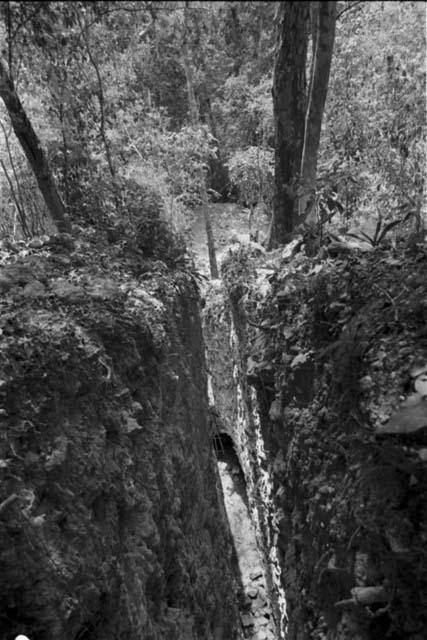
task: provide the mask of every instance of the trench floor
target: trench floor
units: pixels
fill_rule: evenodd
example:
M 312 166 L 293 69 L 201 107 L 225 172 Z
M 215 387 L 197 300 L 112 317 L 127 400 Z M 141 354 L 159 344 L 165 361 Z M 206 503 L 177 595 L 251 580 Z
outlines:
M 276 640 L 277 636 L 273 622 L 272 613 L 266 590 L 266 582 L 259 552 L 257 546 L 255 530 L 250 517 L 246 499 L 246 491 L 241 469 L 232 462 L 218 460 L 218 467 L 223 490 L 225 506 L 233 539 L 240 570 L 244 593 L 244 603 L 241 613 L 242 625 L 244 629 L 244 637 L 253 640 Z

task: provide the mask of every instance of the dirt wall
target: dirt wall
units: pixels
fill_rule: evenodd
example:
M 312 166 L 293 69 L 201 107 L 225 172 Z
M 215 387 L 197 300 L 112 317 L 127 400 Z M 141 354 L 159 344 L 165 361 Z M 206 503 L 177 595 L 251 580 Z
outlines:
M 250 387 L 255 388 L 269 475 L 273 482 L 273 508 L 280 523 L 276 544 L 287 602 L 289 640 L 379 640 L 384 638 L 422 640 L 427 634 L 427 557 L 425 552 L 427 517 L 425 497 L 427 492 L 426 443 L 427 415 L 420 372 L 427 368 L 427 254 L 424 246 L 407 249 L 379 249 L 365 252 L 345 249 L 320 259 L 299 254 L 288 260 L 279 253 L 256 256 L 239 248 L 224 266 L 223 277 L 240 341 L 240 356 L 246 360 L 246 370 L 242 373 Z M 253 463 L 261 470 L 265 462 L 260 458 Z
M 1 272 L 0 361 L 1 424 L 0 457 L 0 636 L 6 640 L 22 632 L 32 640 L 117 640 L 133 637 L 148 640 L 229 640 L 238 636 L 231 540 L 220 499 L 219 484 L 209 428 L 204 353 L 198 309 L 198 292 L 189 273 L 169 271 L 162 262 L 147 264 L 137 274 L 119 248 L 98 247 L 89 238 L 76 247 L 71 243 L 37 243 L 13 255 L 4 255 Z

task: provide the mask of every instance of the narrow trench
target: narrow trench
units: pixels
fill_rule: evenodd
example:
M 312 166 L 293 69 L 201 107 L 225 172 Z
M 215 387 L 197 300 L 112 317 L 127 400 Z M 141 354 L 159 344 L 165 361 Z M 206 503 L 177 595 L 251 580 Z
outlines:
M 255 529 L 250 516 L 244 475 L 231 437 L 225 433 L 220 433 L 214 437 L 214 445 L 224 498 L 224 503 L 235 548 L 243 591 L 243 601 L 241 609 L 241 619 L 245 638 L 256 640 L 275 640 L 277 636 L 273 620 L 272 612 L 266 587 L 266 579 L 260 552 L 257 545 Z

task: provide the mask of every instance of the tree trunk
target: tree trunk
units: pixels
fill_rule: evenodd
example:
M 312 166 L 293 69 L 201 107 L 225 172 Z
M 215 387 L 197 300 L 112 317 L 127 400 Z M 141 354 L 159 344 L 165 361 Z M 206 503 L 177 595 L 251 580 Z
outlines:
M 230 181 L 227 168 L 224 164 L 220 147 L 218 146 L 216 156 L 209 158 L 209 170 L 207 182 L 208 186 L 221 194 L 223 198 L 227 198 Z M 202 89 L 202 93 L 200 101 L 200 117 L 201 121 L 207 124 L 214 138 L 219 142 L 217 131 L 213 115 L 209 93 L 205 83 Z M 203 73 L 206 70 L 202 68 Z
M 219 276 L 216 258 L 215 246 L 209 208 L 209 201 L 206 186 L 205 177 L 201 168 L 198 175 L 200 186 L 200 194 L 202 202 L 202 206 L 206 232 L 211 278 L 218 278 Z M 183 54 L 184 68 L 186 79 L 189 105 L 191 120 L 194 127 L 199 126 L 199 113 L 194 91 L 194 85 L 191 67 L 187 38 L 188 33 L 186 16 L 187 8 L 187 2 L 184 11 L 184 31 Z
M 98 64 L 92 52 L 90 41 L 88 28 L 86 24 L 83 24 L 77 12 L 77 17 L 80 29 L 84 39 L 89 59 L 94 69 L 96 75 L 98 87 L 98 100 L 100 112 L 99 126 L 100 128 L 100 135 L 105 151 L 106 159 L 110 174 L 114 183 L 116 175 L 109 144 L 107 137 L 105 124 L 106 120 L 105 115 L 105 102 L 102 78 Z
M 238 5 L 234 5 L 232 2 L 227 4 L 229 19 L 229 26 L 228 33 L 230 41 L 233 64 L 233 75 L 237 77 L 239 75 L 242 63 L 242 56 L 241 52 L 242 48 L 242 31 L 238 14 Z
M 306 87 L 305 72 L 307 52 L 309 8 L 309 2 L 290 1 L 280 3 L 281 23 L 278 48 L 275 61 L 273 83 L 273 103 L 275 127 L 275 191 L 272 216 L 269 233 L 268 248 L 273 248 L 290 240 L 296 223 L 298 211 L 298 178 L 300 169 L 304 137 L 305 111 L 305 91 Z
M 68 232 L 72 229 L 65 207 L 57 190 L 53 176 L 48 163 L 47 157 L 18 97 L 12 80 L 9 76 L 5 63 L 0 59 L 0 96 L 3 100 L 11 120 L 12 126 L 33 171 L 48 210 L 59 231 Z
M 313 2 L 312 18 L 313 22 L 313 55 L 309 98 L 306 116 L 304 145 L 302 158 L 301 173 L 303 193 L 299 205 L 299 220 L 313 221 L 314 207 L 309 205 L 314 201 L 316 185 L 318 152 L 319 148 L 322 122 L 328 87 L 335 35 L 336 11 L 336 2 L 325 2 Z
M 253 202 L 250 202 L 249 206 L 250 210 L 249 217 L 249 225 L 248 223 L 249 229 L 249 236 L 250 240 L 252 240 L 254 235 L 253 232 L 255 209 Z

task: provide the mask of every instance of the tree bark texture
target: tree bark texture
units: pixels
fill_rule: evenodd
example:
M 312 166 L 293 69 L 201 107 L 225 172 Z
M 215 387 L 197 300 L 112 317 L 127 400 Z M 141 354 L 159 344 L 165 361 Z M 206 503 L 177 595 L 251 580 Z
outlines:
M 298 178 L 300 170 L 304 137 L 306 90 L 305 70 L 306 66 L 308 36 L 309 2 L 281 2 L 280 11 L 281 25 L 279 31 L 279 39 L 274 68 L 273 87 L 273 104 L 275 128 L 275 192 L 268 244 L 270 249 L 289 241 L 295 226 L 298 213 Z
M 13 82 L 10 77 L 4 62 L 0 59 L 0 96 L 4 102 L 12 123 L 13 129 L 20 143 L 34 174 L 48 210 L 59 232 L 69 232 L 72 228 L 63 202 L 57 190 L 53 176 L 48 163 L 47 157 L 18 97 Z
M 336 10 L 336 2 L 312 2 L 313 44 L 313 56 L 308 103 L 306 115 L 304 144 L 301 167 L 301 184 L 303 192 L 299 205 L 299 217 L 303 220 L 312 221 L 315 209 L 309 205 L 314 199 L 316 184 L 318 153 L 320 140 L 322 120 L 326 101 L 335 36 Z

